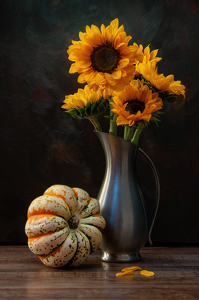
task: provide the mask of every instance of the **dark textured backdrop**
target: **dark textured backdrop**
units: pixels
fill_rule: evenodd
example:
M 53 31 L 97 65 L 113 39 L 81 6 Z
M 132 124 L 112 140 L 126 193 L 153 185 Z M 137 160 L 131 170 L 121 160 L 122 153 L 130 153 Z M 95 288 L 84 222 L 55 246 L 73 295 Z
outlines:
M 27 209 L 31 201 L 42 194 L 50 185 L 57 183 L 80 187 L 88 191 L 92 197 L 96 197 L 103 177 L 104 167 L 104 157 L 102 149 L 90 123 L 73 119 L 60 108 L 65 95 L 76 92 L 79 86 L 76 81 L 77 75 L 68 75 L 70 63 L 66 51 L 72 39 L 79 40 L 78 32 L 86 30 L 84 26 L 94 24 L 99 26 L 103 23 L 107 26 L 114 18 L 119 17 L 120 24 L 124 24 L 127 34 L 132 36 L 132 41 L 144 46 L 151 45 L 151 50 L 159 48 L 159 56 L 164 58 L 159 64 L 159 71 L 167 75 L 173 73 L 176 80 L 181 80 L 186 87 L 186 99 L 164 106 L 165 113 L 159 127 L 151 126 L 143 132 L 139 146 L 151 157 L 158 171 L 161 187 L 160 207 L 153 231 L 152 238 L 155 245 L 188 244 L 199 244 L 199 139 L 198 104 L 199 54 L 199 4 L 197 0 L 111 0 L 86 0 L 0 0 L 0 166 L 0 244 L 26 244 L 27 240 L 24 231 Z M 155 188 L 150 168 L 140 155 L 138 161 L 138 170 L 144 193 L 147 200 L 149 211 L 153 210 Z M 103 130 L 109 129 L 107 122 L 103 121 Z

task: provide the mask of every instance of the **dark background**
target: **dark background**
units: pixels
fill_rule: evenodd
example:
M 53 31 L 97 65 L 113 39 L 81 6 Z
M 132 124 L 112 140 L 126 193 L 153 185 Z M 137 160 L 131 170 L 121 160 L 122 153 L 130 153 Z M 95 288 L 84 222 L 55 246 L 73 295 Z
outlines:
M 50 186 L 57 183 L 85 189 L 93 198 L 97 196 L 103 177 L 105 163 L 103 150 L 88 120 L 75 120 L 60 109 L 65 95 L 76 92 L 79 85 L 76 80 L 78 75 L 69 75 L 70 62 L 66 51 L 72 39 L 79 40 L 78 31 L 85 31 L 85 26 L 93 24 L 100 26 L 103 22 L 107 27 L 113 19 L 117 17 L 127 33 L 133 37 L 129 44 L 135 42 L 146 47 L 149 43 L 152 50 L 158 48 L 163 60 L 158 63 L 159 73 L 172 74 L 186 86 L 186 99 L 164 105 L 164 113 L 159 127 L 152 125 L 143 132 L 139 145 L 153 161 L 158 172 L 161 186 L 160 206 L 152 235 L 154 245 L 199 245 L 199 138 L 198 114 L 199 110 L 198 88 L 199 68 L 199 2 L 195 0 L 121 0 L 93 0 L 81 1 L 75 0 L 0 0 L 0 172 L 0 244 L 27 244 L 27 239 L 24 232 L 27 209 L 33 199 L 41 195 Z M 153 175 L 147 162 L 139 154 L 138 159 L 138 172 L 151 217 L 154 205 L 155 189 Z M 103 118 L 102 125 L 104 131 L 108 131 L 108 123 Z

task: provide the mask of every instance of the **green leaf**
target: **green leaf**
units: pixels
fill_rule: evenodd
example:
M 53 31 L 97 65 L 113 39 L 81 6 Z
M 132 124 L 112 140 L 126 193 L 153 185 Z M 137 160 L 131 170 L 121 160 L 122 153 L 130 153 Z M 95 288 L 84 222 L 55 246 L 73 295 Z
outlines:
M 98 103 L 97 102 L 99 101 L 97 101 L 93 103 L 91 107 L 91 115 L 93 115 L 97 114 L 97 107 Z
M 109 96 L 106 100 L 110 101 L 108 102 L 113 102 L 112 96 L 110 98 Z
M 158 91 L 158 96 L 162 99 L 166 98 L 165 97 L 165 92 L 161 91 Z
M 161 121 L 160 116 L 160 115 L 164 113 L 163 111 L 157 111 L 153 113 L 152 114 L 152 118 L 151 116 L 150 122 L 153 121 L 151 122 L 155 122 L 156 125 L 159 126 L 158 123 L 159 122 Z
M 76 109 L 74 109 L 66 111 L 66 113 L 69 113 L 73 118 L 77 118 L 78 116 L 77 117 L 78 113 Z
M 91 114 L 91 112 L 92 104 L 90 102 L 86 105 L 85 110 L 85 114 L 88 116 L 92 115 Z
M 107 46 L 108 45 L 112 45 L 112 42 L 107 40 L 106 41 Z
M 148 127 L 149 123 L 148 121 L 143 121 L 145 127 Z
M 113 120 L 113 115 L 111 116 L 104 116 L 104 117 L 109 119 L 112 120 Z
M 80 107 L 79 109 L 78 107 L 78 110 L 80 114 L 81 117 L 84 117 L 85 113 L 85 108 Z
M 170 95 L 166 97 L 163 99 L 163 100 L 167 102 L 172 103 L 177 100 L 177 98 L 180 96 L 176 95 Z
M 110 108 L 109 103 L 110 102 L 106 101 L 105 102 L 106 111 Z
M 106 111 L 105 106 L 101 103 L 100 103 L 97 108 L 98 113 L 102 113 Z

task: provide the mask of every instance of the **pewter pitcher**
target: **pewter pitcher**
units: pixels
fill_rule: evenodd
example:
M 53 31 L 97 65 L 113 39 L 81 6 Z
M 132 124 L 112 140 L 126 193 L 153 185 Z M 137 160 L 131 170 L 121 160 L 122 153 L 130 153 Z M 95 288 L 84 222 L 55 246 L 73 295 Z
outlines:
M 140 260 L 140 256 L 139 252 L 149 238 L 150 243 L 151 241 L 150 236 L 152 228 L 157 212 L 159 201 L 159 183 L 157 174 L 154 166 L 152 162 L 144 152 L 136 146 L 129 142 L 121 138 L 102 132 L 95 132 L 100 140 L 104 150 L 106 159 L 106 168 L 103 182 L 98 195 L 98 199 L 100 203 L 100 209 L 101 215 L 106 219 L 106 227 L 103 231 L 103 236 L 102 243 L 100 247 L 102 250 L 102 260 L 108 262 L 127 262 Z M 146 210 L 142 193 L 138 184 L 136 168 L 136 161 L 137 151 L 141 151 L 144 156 L 148 159 L 152 167 L 153 172 L 155 176 L 157 193 L 156 198 L 156 208 L 153 220 L 150 229 L 147 220 Z

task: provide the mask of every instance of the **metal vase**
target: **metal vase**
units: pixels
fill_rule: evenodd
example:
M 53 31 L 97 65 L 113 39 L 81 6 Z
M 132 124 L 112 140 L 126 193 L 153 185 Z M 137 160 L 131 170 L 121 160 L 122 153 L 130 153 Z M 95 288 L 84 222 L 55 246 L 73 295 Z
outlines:
M 148 238 L 150 242 L 150 235 L 157 211 L 159 202 L 159 183 L 156 170 L 152 162 L 143 151 L 133 144 L 121 138 L 102 132 L 95 132 L 100 140 L 104 150 L 106 159 L 106 168 L 103 182 L 98 195 L 98 199 L 100 203 L 100 207 L 101 215 L 106 219 L 106 227 L 103 231 L 103 236 L 102 243 L 100 247 L 102 250 L 102 260 L 108 262 L 126 262 L 139 261 L 141 257 L 139 253 L 140 250 L 145 244 Z M 139 150 L 144 154 L 150 162 L 155 176 L 157 189 L 156 202 L 156 208 L 153 220 L 149 229 L 144 201 L 140 188 L 138 184 L 136 168 L 136 157 Z

